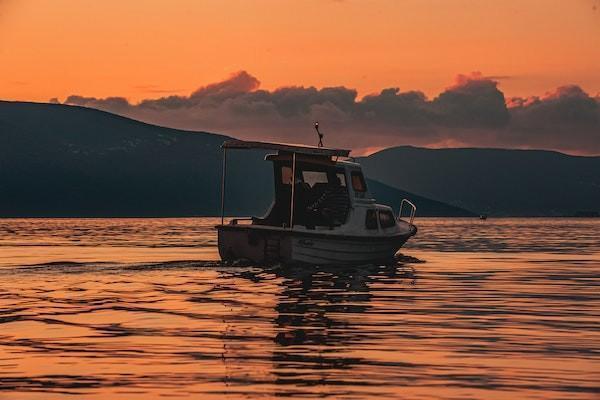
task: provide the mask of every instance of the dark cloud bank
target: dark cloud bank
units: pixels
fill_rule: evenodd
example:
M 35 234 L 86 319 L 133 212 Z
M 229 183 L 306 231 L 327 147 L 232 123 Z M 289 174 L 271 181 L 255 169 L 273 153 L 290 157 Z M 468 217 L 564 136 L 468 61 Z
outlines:
M 493 77 L 485 77 L 480 74 L 459 75 L 454 84 L 434 99 L 429 99 L 420 91 L 402 91 L 397 88 L 384 89 L 380 93 L 366 96 L 359 100 L 355 90 L 342 87 L 317 88 L 311 87 L 285 87 L 270 91 L 259 89 L 260 81 L 243 70 L 224 81 L 200 88 L 189 96 L 172 96 L 145 100 L 133 105 L 123 97 L 93 98 L 72 95 L 64 103 L 97 108 L 155 124 L 183 129 L 219 132 L 246 139 L 269 140 L 314 144 L 316 139 L 311 124 L 318 119 L 324 129 L 326 145 L 365 149 L 407 144 L 416 146 L 449 147 L 463 146 L 552 149 L 577 154 L 600 154 L 600 96 L 593 97 L 575 85 L 561 87 L 543 97 L 505 98 Z

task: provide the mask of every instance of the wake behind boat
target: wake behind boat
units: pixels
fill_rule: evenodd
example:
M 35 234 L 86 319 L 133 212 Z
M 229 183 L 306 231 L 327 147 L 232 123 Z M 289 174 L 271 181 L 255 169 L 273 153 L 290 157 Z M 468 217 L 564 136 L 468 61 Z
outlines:
M 246 259 L 258 264 L 271 263 L 304 263 L 324 265 L 368 263 L 391 260 L 401 247 L 417 230 L 413 222 L 416 208 L 407 198 L 401 201 L 399 216 L 395 216 L 391 207 L 378 204 L 369 192 L 360 164 L 347 160 L 351 150 L 260 142 L 230 140 L 223 143 L 223 168 L 221 224 L 217 225 L 219 253 L 223 261 Z M 231 220 L 228 224 L 224 224 L 227 159 L 227 151 L 233 149 L 250 149 L 273 150 L 278 153 L 266 155 L 265 160 L 273 163 L 275 193 L 272 205 L 264 217 L 238 218 Z M 411 206 L 410 219 L 406 221 L 400 218 L 404 204 Z

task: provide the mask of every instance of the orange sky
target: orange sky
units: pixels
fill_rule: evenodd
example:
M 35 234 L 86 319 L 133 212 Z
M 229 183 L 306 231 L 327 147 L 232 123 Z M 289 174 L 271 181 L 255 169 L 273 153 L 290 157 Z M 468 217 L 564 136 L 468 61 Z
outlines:
M 456 74 L 480 71 L 487 76 L 503 76 L 499 86 L 507 96 L 541 94 L 563 84 L 577 84 L 593 95 L 600 92 L 600 0 L 519 0 L 513 1 L 447 0 L 321 0 L 288 1 L 276 0 L 239 1 L 73 0 L 0 0 L 0 99 L 44 101 L 56 96 L 61 100 L 72 94 L 101 97 L 124 96 L 133 101 L 173 94 L 188 94 L 199 86 L 221 80 L 237 70 L 246 70 L 262 81 L 262 88 L 271 89 L 281 86 L 299 85 L 319 87 L 337 85 L 358 89 L 360 95 L 376 92 L 385 87 L 398 86 L 403 90 L 418 89 L 433 97 L 449 85 Z

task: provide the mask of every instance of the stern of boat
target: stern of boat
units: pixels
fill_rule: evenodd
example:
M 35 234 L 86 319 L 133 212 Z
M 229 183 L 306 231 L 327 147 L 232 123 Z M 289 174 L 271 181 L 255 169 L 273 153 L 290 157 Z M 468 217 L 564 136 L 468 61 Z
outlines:
M 258 264 L 271 264 L 287 260 L 286 254 L 289 253 L 287 242 L 283 236 L 271 231 L 259 229 L 255 229 L 251 226 L 233 225 L 218 225 L 216 228 L 218 232 L 218 247 L 221 260 L 227 262 L 233 262 L 239 260 L 246 260 Z

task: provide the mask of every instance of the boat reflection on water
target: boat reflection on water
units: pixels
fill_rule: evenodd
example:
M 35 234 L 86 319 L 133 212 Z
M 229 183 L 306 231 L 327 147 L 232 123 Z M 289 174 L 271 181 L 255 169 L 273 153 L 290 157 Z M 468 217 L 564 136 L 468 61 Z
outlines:
M 274 307 L 273 334 L 272 340 L 276 345 L 272 352 L 272 371 L 275 385 L 298 385 L 302 386 L 325 385 L 355 385 L 358 375 L 351 379 L 344 373 L 356 366 L 367 368 L 370 362 L 351 349 L 361 347 L 362 341 L 367 348 L 370 342 L 378 339 L 381 332 L 365 330 L 365 318 L 370 319 L 366 314 L 374 311 L 370 303 L 373 297 L 371 285 L 385 285 L 386 281 L 393 284 L 398 291 L 398 285 L 413 286 L 417 281 L 417 274 L 413 265 L 396 262 L 381 265 L 335 266 L 275 266 L 232 272 L 233 276 L 258 284 L 266 280 L 278 279 L 280 288 Z M 225 342 L 223 358 L 226 365 L 229 357 L 238 365 L 240 357 L 235 350 L 235 343 L 232 348 Z M 231 324 L 227 332 L 232 339 L 239 336 Z
M 285 287 L 282 292 L 282 296 L 286 300 L 279 303 L 276 308 L 278 315 L 274 322 L 281 331 L 275 338 L 275 342 L 282 346 L 287 346 L 300 344 L 329 345 L 334 346 L 358 340 L 362 335 L 352 325 L 352 321 L 344 318 L 344 314 L 358 314 L 366 312 L 370 307 L 369 302 L 373 296 L 370 292 L 369 283 L 375 280 L 374 276 L 395 280 L 404 279 L 414 284 L 415 278 L 414 269 L 401 267 L 397 264 L 390 265 L 349 267 L 342 268 L 326 267 L 299 268 L 293 269 L 281 268 L 275 273 L 285 279 Z

